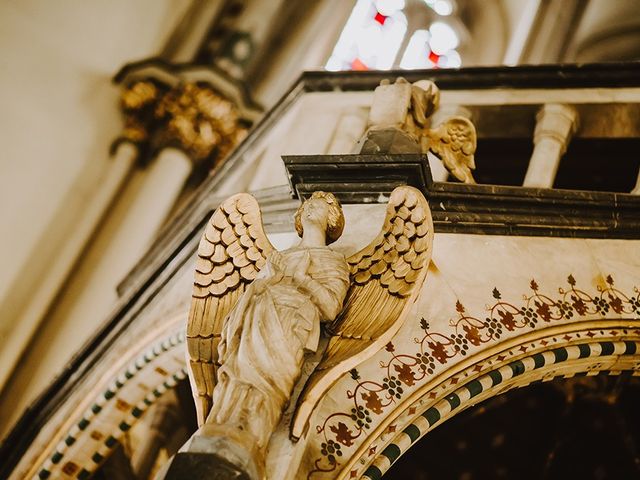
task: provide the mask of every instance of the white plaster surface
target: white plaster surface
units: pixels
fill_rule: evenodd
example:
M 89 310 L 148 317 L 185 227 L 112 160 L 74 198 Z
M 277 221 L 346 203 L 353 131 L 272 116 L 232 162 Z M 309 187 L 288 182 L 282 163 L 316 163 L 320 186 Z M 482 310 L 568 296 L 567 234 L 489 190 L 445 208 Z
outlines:
M 0 103 L 4 107 L 0 125 L 3 148 L 3 160 L 0 164 L 0 218 L 2 222 L 2 248 L 0 252 L 0 302 L 3 314 L 0 320 L 0 339 L 4 344 L 21 307 L 20 299 L 28 293 L 24 281 L 41 272 L 28 267 L 34 257 L 40 258 L 38 266 L 46 270 L 50 260 L 58 254 L 57 246 L 73 235 L 82 213 L 105 179 L 110 166 L 109 146 L 121 129 L 117 88 L 111 81 L 113 74 L 126 62 L 148 56 L 160 50 L 167 34 L 189 4 L 189 0 L 157 0 L 97 2 L 26 0 L 18 2 L 3 2 L 0 6 L 0 43 L 3 52 L 0 64 Z M 39 392 L 39 388 L 24 392 L 25 384 L 11 384 L 12 405 L 8 405 L 1 398 L 0 437 L 5 433 L 13 421 Z M 102 321 L 101 317 L 82 320 L 93 332 Z M 40 387 L 52 379 L 48 376 L 40 378 Z M 38 376 L 34 372 L 25 381 L 30 382 Z M 0 368 L 7 371 L 11 365 L 3 363 Z

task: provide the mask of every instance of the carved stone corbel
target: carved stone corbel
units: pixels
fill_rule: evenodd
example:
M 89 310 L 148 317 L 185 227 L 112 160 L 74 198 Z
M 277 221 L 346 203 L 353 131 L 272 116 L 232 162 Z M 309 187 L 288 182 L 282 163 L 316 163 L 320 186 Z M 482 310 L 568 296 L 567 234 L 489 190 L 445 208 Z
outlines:
M 245 137 L 249 127 L 261 116 L 263 108 L 253 100 L 245 84 L 229 77 L 217 69 L 200 65 L 183 63 L 173 64 L 154 57 L 125 65 L 114 77 L 114 82 L 122 87 L 121 106 L 125 125 L 122 133 L 113 146 L 114 152 L 123 142 L 137 146 L 137 165 L 145 166 L 152 163 L 166 151 L 173 152 L 172 156 L 180 156 L 203 174 L 218 167 L 236 145 Z
M 150 79 L 146 79 L 133 82 L 124 86 L 121 92 L 120 101 L 120 105 L 124 120 L 124 126 L 121 135 L 121 139 L 137 145 L 145 144 L 149 139 L 151 134 L 154 129 L 154 113 L 162 96 L 166 93 L 167 87 Z

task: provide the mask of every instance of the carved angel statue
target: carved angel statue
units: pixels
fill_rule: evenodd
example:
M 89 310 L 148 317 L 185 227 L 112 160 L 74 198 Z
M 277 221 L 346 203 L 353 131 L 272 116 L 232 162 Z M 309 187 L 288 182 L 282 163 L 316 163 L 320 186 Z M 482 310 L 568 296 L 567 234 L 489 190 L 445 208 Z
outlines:
M 299 245 L 283 251 L 274 250 L 264 231 L 259 207 L 254 197 L 243 193 L 228 198 L 215 212 L 207 225 L 198 249 L 193 296 L 187 327 L 188 362 L 200 429 L 204 435 L 218 436 L 236 447 L 223 446 L 221 450 L 246 449 L 257 464 L 254 469 L 257 479 L 262 476 L 267 445 L 289 401 L 305 360 L 305 353 L 317 350 L 322 329 L 331 336 L 319 365 L 309 378 L 299 398 L 291 430 L 292 438 L 297 439 L 305 433 L 310 415 L 325 392 L 344 374 L 381 349 L 400 328 L 424 281 L 432 251 L 433 227 L 429 207 L 421 192 L 411 187 L 395 188 L 390 197 L 382 230 L 369 245 L 347 259 L 326 245 L 339 239 L 345 224 L 340 203 L 332 193 L 316 192 L 295 213 L 295 227 L 302 239 Z
M 375 129 L 398 128 L 410 135 L 419 146 L 422 153 L 430 152 L 439 158 L 450 173 L 463 183 L 476 183 L 470 171 L 475 169 L 474 157 L 477 141 L 476 131 L 472 122 L 463 116 L 452 116 L 432 130 L 429 128 L 432 115 L 439 107 L 440 96 L 438 87 L 431 81 L 421 80 L 412 84 L 400 76 L 393 85 L 387 80 L 383 80 L 374 93 L 374 99 L 369 117 L 370 130 Z

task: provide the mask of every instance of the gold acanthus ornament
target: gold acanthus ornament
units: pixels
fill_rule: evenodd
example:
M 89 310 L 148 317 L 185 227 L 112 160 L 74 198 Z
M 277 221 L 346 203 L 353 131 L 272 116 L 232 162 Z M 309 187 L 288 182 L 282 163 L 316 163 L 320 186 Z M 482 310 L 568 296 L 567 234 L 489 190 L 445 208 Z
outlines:
M 126 85 L 121 92 L 120 102 L 125 124 L 121 137 L 126 140 L 139 145 L 150 143 L 155 150 L 170 146 L 177 147 L 185 151 L 195 163 L 213 156 L 215 165 L 226 157 L 230 152 L 247 134 L 247 129 L 243 124 L 238 110 L 232 102 L 219 95 L 208 86 L 189 82 L 179 83 L 172 87 L 147 79 L 132 82 Z
M 373 355 L 389 342 L 403 323 L 423 284 L 431 257 L 434 231 L 429 207 L 422 193 L 413 187 L 403 186 L 392 191 L 381 231 L 368 246 L 347 258 L 326 246 L 341 235 L 345 219 L 339 201 L 330 193 L 316 192 L 300 207 L 295 216 L 296 228 L 302 239 L 298 246 L 282 251 L 275 250 L 265 234 L 257 201 L 249 194 L 237 194 L 224 201 L 207 224 L 198 249 L 192 303 L 187 324 L 187 343 L 190 377 L 201 432 L 225 437 L 245 446 L 263 467 L 266 448 L 299 379 L 306 353 L 317 350 L 323 324 L 330 337 L 321 361 L 307 381 L 298 399 L 290 433 L 294 440 L 305 434 L 309 419 L 320 399 L 340 377 Z
M 126 85 L 121 92 L 120 100 L 120 104 L 124 117 L 124 128 L 122 134 L 122 138 L 136 144 L 145 142 L 150 138 L 150 133 L 153 129 L 154 119 L 154 111 L 163 93 L 164 93 L 160 86 L 149 80 L 139 80 Z
M 185 150 L 194 161 L 201 160 L 210 156 L 215 149 L 217 159 L 223 159 L 246 135 L 247 129 L 241 126 L 239 112 L 233 103 L 219 95 L 207 86 L 193 83 L 181 83 L 174 87 L 161 98 L 154 112 L 155 118 L 161 122 L 162 127 L 158 132 L 157 142 L 163 146 L 174 145 Z

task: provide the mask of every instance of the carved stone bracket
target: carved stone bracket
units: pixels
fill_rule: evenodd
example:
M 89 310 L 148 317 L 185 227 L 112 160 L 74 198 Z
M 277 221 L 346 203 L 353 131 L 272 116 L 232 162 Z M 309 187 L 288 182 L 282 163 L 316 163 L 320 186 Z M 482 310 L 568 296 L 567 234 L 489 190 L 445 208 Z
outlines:
M 136 81 L 124 86 L 121 92 L 120 101 L 120 105 L 124 120 L 124 127 L 121 135 L 122 139 L 138 145 L 142 145 L 148 141 L 150 136 L 150 132 L 155 129 L 154 113 L 162 96 L 166 93 L 167 87 L 150 79 Z
M 242 126 L 238 110 L 234 104 L 218 94 L 209 86 L 190 83 L 181 83 L 168 91 L 160 100 L 154 112 L 154 120 L 160 123 L 153 141 L 155 149 L 161 149 L 167 146 L 174 146 L 186 152 L 193 161 L 202 161 L 214 153 L 215 157 L 214 163 L 224 158 L 235 145 L 246 136 L 247 128 Z

